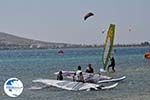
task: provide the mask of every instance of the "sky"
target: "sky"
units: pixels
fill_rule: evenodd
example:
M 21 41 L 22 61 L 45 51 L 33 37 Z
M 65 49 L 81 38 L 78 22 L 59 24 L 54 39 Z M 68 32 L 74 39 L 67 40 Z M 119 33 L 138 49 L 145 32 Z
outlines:
M 115 38 L 114 43 L 117 44 L 125 44 L 140 43 L 146 41 L 150 41 L 150 19 L 149 21 L 150 15 L 150 0 L 0 0 L 0 32 L 5 32 L 10 34 L 27 38 L 45 41 L 50 42 L 67 43 L 80 44 L 103 44 L 105 39 L 106 33 L 102 34 L 102 31 L 108 28 L 111 23 L 115 24 L 116 26 Z M 84 15 L 89 12 L 94 13 L 94 16 L 90 17 L 85 22 L 83 19 Z

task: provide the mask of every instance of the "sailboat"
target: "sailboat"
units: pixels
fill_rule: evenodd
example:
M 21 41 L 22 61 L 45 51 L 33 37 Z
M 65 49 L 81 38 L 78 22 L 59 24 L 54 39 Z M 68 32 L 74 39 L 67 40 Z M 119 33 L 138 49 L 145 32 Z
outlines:
M 108 65 L 109 59 L 112 53 L 113 44 L 114 42 L 115 28 L 115 24 L 110 24 L 109 29 L 108 29 L 106 38 L 104 44 L 104 48 L 102 56 L 103 68 L 103 70 L 101 67 L 100 72 L 106 72 L 106 69 Z

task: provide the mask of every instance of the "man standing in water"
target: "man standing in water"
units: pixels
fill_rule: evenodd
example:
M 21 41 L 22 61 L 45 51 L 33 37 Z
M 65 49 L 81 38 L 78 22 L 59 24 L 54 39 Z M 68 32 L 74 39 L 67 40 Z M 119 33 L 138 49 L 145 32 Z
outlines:
M 109 69 L 111 66 L 114 73 L 115 71 L 115 60 L 113 56 L 110 60 L 111 62 L 112 63 L 108 66 L 107 70 L 109 73 Z

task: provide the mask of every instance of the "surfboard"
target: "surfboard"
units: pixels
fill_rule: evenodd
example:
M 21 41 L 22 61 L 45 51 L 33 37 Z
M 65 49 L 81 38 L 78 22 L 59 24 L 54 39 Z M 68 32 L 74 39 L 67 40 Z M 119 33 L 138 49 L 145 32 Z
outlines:
M 86 90 L 92 89 L 97 90 L 101 89 L 102 90 L 115 88 L 118 84 L 118 83 L 113 84 L 108 86 L 103 86 L 99 84 L 87 83 L 80 82 L 76 82 L 64 80 L 60 81 L 60 80 L 44 79 L 39 79 L 31 81 L 35 83 L 37 82 L 38 83 L 42 83 L 49 86 L 53 86 L 59 88 L 67 90 L 77 91 Z
M 116 82 L 124 80 L 126 77 L 127 76 L 123 76 L 119 78 L 116 78 L 105 80 L 98 81 L 97 83 L 103 83 L 112 82 Z

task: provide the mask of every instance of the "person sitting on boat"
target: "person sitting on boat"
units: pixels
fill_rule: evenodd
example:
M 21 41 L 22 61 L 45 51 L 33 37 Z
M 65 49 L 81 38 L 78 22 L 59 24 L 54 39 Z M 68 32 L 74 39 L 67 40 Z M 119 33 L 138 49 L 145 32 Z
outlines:
M 107 70 L 109 73 L 109 69 L 111 66 L 114 73 L 115 71 L 115 60 L 113 56 L 110 60 L 111 62 L 112 63 L 108 66 Z
M 59 71 L 59 74 L 57 76 L 57 80 L 63 80 L 63 78 L 62 71 Z
M 78 66 L 78 70 L 76 72 L 76 76 L 78 77 L 80 72 L 83 72 L 81 70 L 81 66 Z
M 75 81 L 79 82 L 83 82 L 84 83 L 85 82 L 84 79 L 82 72 L 80 72 L 77 80 Z
M 88 64 L 88 66 L 85 72 L 87 73 L 85 79 L 86 82 L 93 83 L 95 82 L 93 78 L 94 74 L 94 70 L 91 65 L 92 64 Z
M 85 72 L 88 73 L 94 73 L 94 69 L 92 68 L 91 64 L 88 64 L 88 67 Z
M 74 73 L 73 77 L 72 75 L 73 81 L 76 81 L 76 73 Z
M 72 77 L 74 78 L 73 81 L 75 78 L 76 81 L 80 80 L 80 78 L 84 75 L 82 73 L 81 66 L 78 66 L 78 70 L 76 71 L 75 76 Z M 81 76 L 81 74 L 82 74 L 82 75 Z

